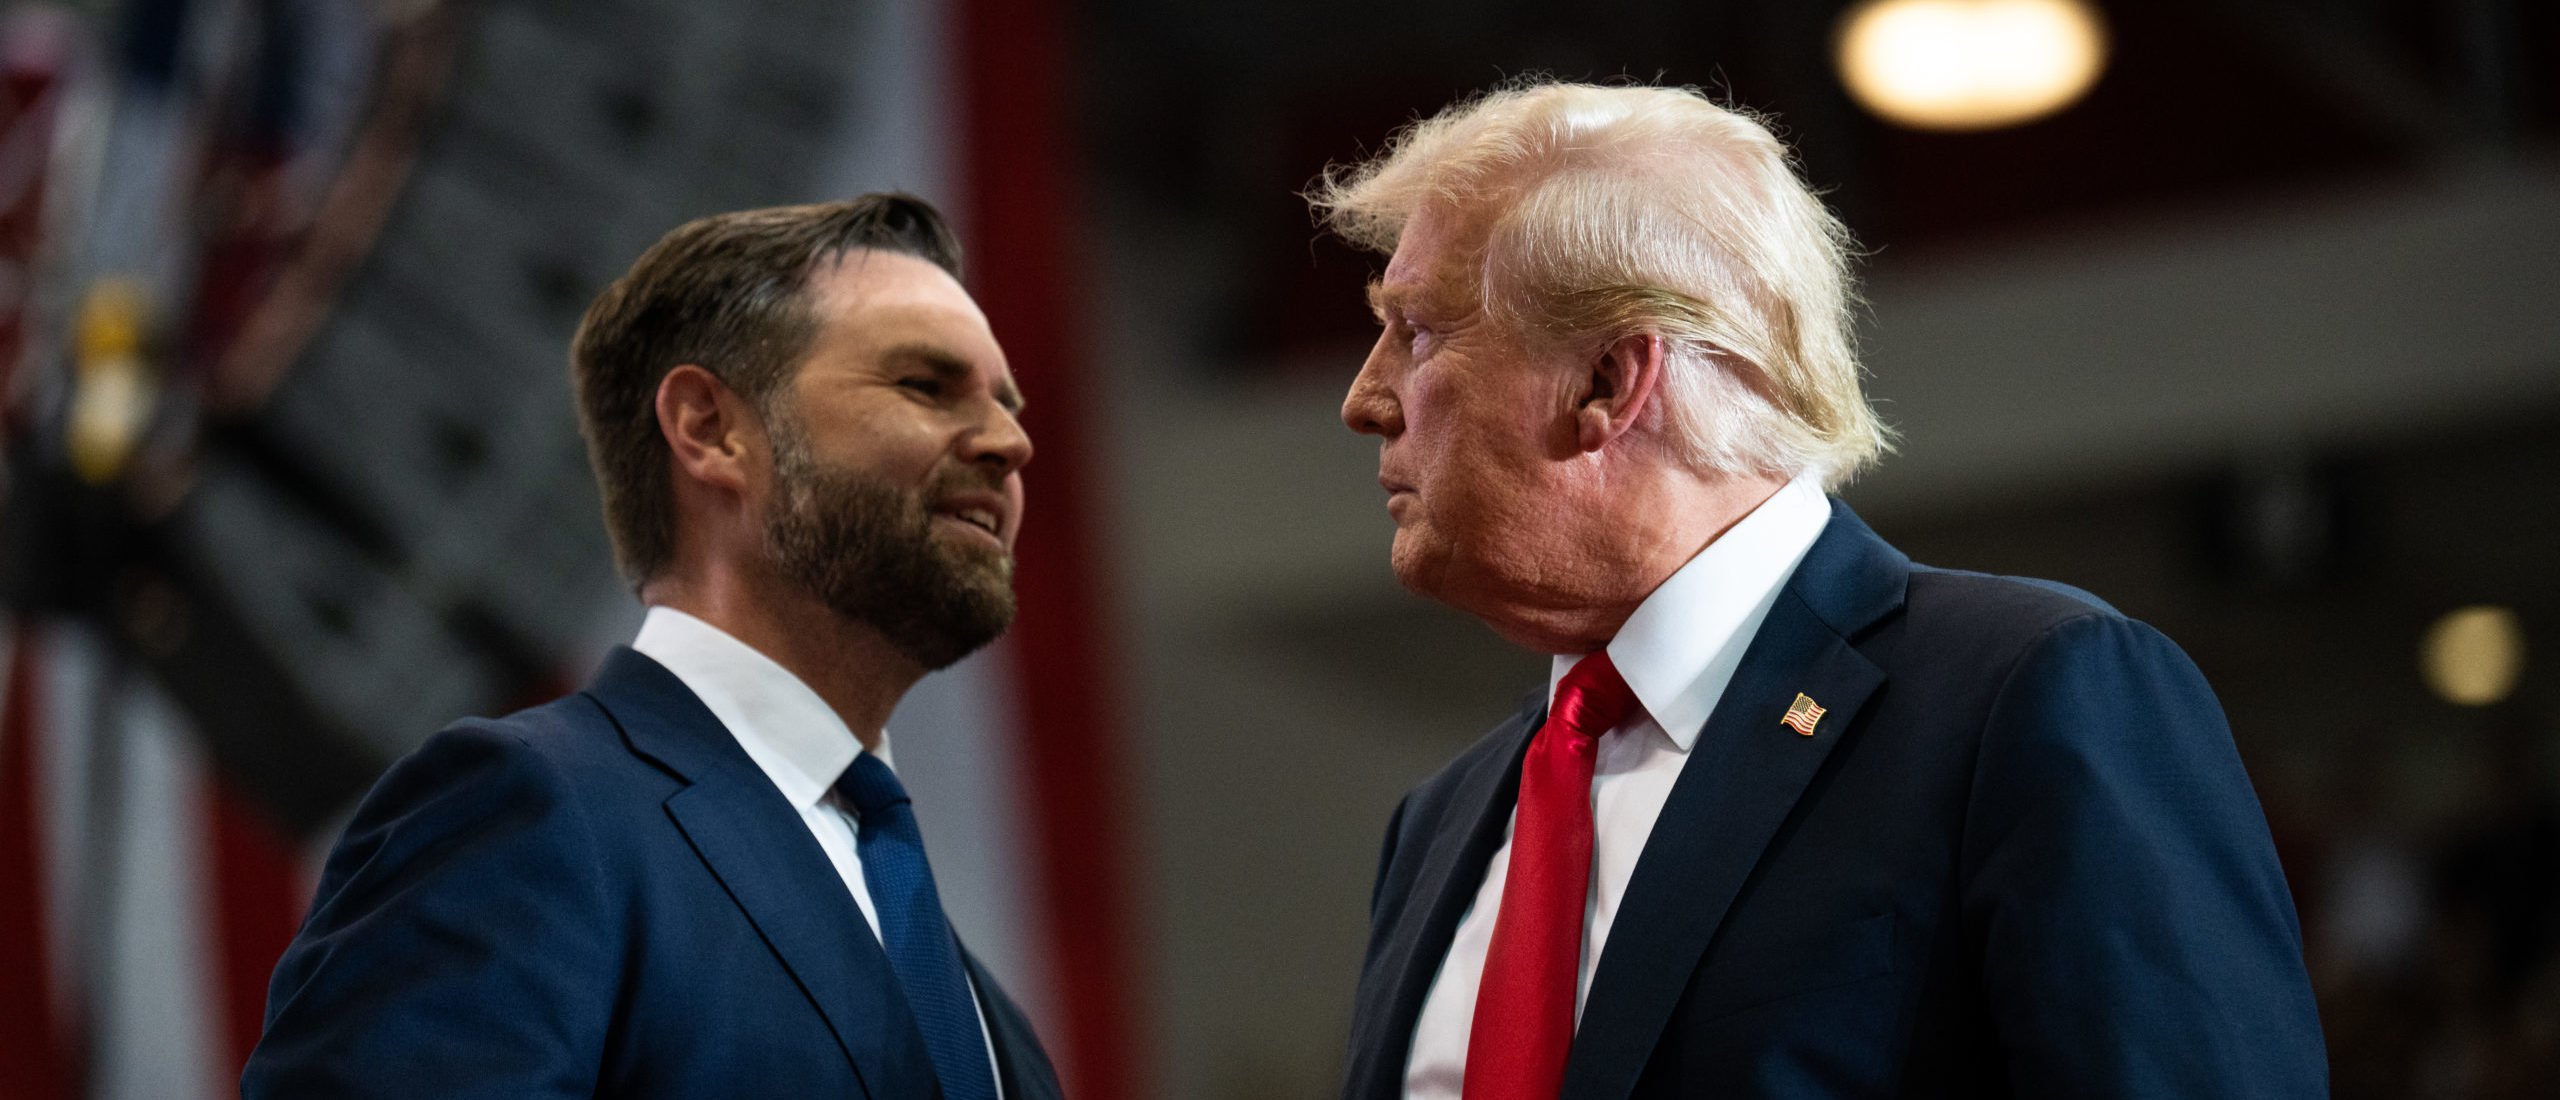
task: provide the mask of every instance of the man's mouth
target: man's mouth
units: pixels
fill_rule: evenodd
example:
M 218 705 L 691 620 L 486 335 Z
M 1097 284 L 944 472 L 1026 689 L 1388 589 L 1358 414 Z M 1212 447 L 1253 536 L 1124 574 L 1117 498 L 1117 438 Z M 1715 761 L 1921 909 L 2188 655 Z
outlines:
M 944 513 L 965 523 L 978 527 L 991 535 L 997 534 L 999 527 L 999 517 L 990 510 L 973 508 Z
M 972 491 L 939 501 L 933 510 L 935 514 L 984 533 L 1001 545 L 1005 540 L 1006 515 L 999 496 Z

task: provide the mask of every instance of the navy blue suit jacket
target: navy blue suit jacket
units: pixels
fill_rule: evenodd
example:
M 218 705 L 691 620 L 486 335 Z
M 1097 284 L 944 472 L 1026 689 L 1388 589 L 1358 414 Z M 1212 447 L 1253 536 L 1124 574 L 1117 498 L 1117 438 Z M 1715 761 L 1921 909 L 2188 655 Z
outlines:
M 244 1097 L 931 1097 L 937 1094 L 926 1051 L 873 932 L 797 812 L 692 693 L 654 660 L 617 647 L 588 691 L 501 719 L 461 721 L 394 766 L 370 793 L 327 862 L 314 907 L 274 974 L 264 1036 L 246 1068 Z M 973 958 L 968 964 L 987 1018 L 1008 1100 L 1056 1100 L 1060 1087 L 1025 1017 Z
M 1916 567 L 1835 502 L 1832 519 L 1778 599 L 1691 753 L 1641 854 L 1597 968 L 1567 1064 L 1563 1097 L 2325 1097 L 2325 1055 L 2294 912 L 2263 817 L 2215 699 L 2191 662 L 2159 633 L 2063 586 Z M 1407 796 L 1390 826 L 1372 904 L 1372 934 L 1355 1007 L 1346 1097 L 1398 1097 L 1419 1009 L 1506 829 L 1526 744 L 1543 720 L 1544 691 L 1520 713 Z M 1799 692 L 1828 709 L 1809 737 L 1779 723 Z

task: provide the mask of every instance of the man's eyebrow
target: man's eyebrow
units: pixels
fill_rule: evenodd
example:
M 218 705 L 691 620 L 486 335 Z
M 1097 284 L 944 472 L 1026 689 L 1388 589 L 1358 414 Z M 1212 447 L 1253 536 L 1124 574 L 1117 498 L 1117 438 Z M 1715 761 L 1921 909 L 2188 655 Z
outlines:
M 907 343 L 892 346 L 884 353 L 884 360 L 893 363 L 908 363 L 921 366 L 933 372 L 939 380 L 949 383 L 965 382 L 975 371 L 969 361 L 936 345 L 925 343 Z M 1015 382 L 1007 375 L 994 388 L 994 397 L 1009 413 L 1019 414 L 1026 404 Z
M 1412 296 L 1409 288 L 1393 288 L 1386 286 L 1381 280 L 1373 279 L 1366 285 L 1366 296 L 1371 310 L 1383 323 L 1389 311 L 1407 302 Z

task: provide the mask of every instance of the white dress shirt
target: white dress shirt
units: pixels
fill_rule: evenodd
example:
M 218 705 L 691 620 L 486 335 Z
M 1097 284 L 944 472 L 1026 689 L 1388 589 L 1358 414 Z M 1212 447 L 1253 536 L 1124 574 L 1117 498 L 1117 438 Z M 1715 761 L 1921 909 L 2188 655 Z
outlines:
M 881 730 L 876 748 L 866 749 L 838 714 L 794 674 L 758 651 L 699 618 L 666 606 L 652 606 L 630 647 L 662 665 L 688 688 L 726 729 L 753 762 L 793 806 L 830 861 L 877 940 L 881 924 L 858 856 L 858 815 L 834 790 L 835 783 L 861 752 L 870 751 L 894 771 L 888 731 Z M 971 990 L 1001 1098 L 1003 1084 L 983 1006 L 971 982 Z
M 1593 784 L 1594 845 L 1576 994 L 1578 1020 L 1614 918 L 1642 850 L 1691 749 L 1787 580 L 1828 522 L 1830 505 L 1817 480 L 1795 479 L 1692 558 L 1644 600 L 1605 649 L 1633 692 L 1639 706 L 1599 740 Z M 1512 825 L 1506 825 L 1505 838 L 1455 935 L 1418 1016 L 1404 1086 L 1408 1100 L 1459 1100 L 1480 979 L 1507 877 Z M 1550 678 L 1550 702 L 1557 684 L 1582 655 L 1556 655 Z

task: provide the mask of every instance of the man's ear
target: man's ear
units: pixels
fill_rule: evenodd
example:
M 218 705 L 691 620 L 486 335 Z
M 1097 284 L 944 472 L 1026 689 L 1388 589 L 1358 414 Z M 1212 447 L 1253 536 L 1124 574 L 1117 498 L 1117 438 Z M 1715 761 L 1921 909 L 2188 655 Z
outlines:
M 677 365 L 662 378 L 655 395 L 654 408 L 658 428 L 671 450 L 675 469 L 687 478 L 733 493 L 743 493 L 751 479 L 751 456 L 762 440 L 762 428 L 747 411 L 745 402 L 716 377 L 696 364 Z
M 1587 366 L 1588 373 L 1575 411 L 1580 449 L 1586 453 L 1597 452 L 1633 428 L 1656 399 L 1665 369 L 1666 345 L 1660 336 L 1648 333 L 1623 336 L 1609 343 Z

